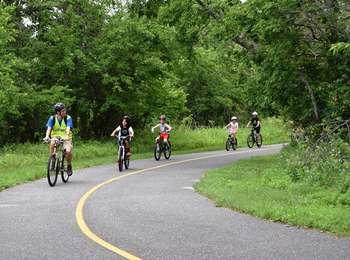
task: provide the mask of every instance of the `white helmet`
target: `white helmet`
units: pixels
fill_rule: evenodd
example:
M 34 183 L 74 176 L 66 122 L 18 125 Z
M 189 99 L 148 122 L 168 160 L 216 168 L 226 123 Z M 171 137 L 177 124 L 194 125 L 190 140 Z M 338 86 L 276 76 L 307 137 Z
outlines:
M 258 114 L 255 110 L 252 114 L 253 116 L 257 116 Z
M 237 120 L 237 117 L 236 116 L 232 116 L 231 118 L 231 122 L 233 120 Z

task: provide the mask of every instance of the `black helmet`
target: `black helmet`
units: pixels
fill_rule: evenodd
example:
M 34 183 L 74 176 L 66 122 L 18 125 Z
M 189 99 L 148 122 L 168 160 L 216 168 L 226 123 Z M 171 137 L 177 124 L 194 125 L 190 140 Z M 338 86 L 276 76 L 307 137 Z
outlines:
M 62 103 L 57 103 L 54 105 L 54 109 L 55 113 L 62 111 L 64 108 L 65 110 L 65 105 Z

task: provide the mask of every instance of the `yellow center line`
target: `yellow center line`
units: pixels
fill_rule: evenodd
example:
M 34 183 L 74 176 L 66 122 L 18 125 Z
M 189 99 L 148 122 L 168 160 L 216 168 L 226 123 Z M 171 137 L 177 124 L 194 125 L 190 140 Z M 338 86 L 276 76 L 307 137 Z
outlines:
M 134 175 L 141 174 L 145 172 L 180 164 L 201 160 L 219 157 L 233 156 L 233 155 L 245 153 L 249 153 L 251 150 L 245 151 L 237 151 L 233 153 L 219 154 L 208 156 L 189 159 L 184 160 L 165 164 L 136 171 L 123 175 L 116 177 L 114 177 L 95 186 L 85 193 L 80 199 L 77 205 L 75 214 L 77 223 L 81 230 L 83 234 L 99 245 L 127 259 L 132 260 L 140 260 L 140 258 L 126 251 L 121 249 L 114 245 L 104 240 L 100 237 L 93 233 L 86 223 L 84 219 L 84 207 L 88 198 L 95 192 L 102 187 L 113 182 L 129 176 Z M 260 149 L 258 150 L 252 150 L 261 152 L 269 149 Z

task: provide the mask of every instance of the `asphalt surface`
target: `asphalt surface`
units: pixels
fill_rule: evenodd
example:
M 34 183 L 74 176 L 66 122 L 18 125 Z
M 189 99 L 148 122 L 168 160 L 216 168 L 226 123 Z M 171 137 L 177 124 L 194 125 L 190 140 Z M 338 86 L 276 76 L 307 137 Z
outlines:
M 252 150 L 244 149 L 233 152 L 220 151 L 177 156 L 173 156 L 170 161 L 139 160 L 131 162 L 131 169 L 122 173 L 128 173 L 138 170 L 200 157 L 215 156 L 210 158 L 176 164 L 123 178 L 100 188 L 88 199 L 84 209 L 84 219 L 94 233 L 115 246 L 143 259 L 350 259 L 350 239 L 342 238 L 312 230 L 301 229 L 281 224 L 257 219 L 253 217 L 222 208 L 218 208 L 209 200 L 194 192 L 192 187 L 208 169 L 215 168 L 249 156 L 277 153 L 281 145 L 275 145 Z M 49 187 L 45 179 L 22 185 L 0 192 L 0 259 L 123 259 L 114 253 L 103 248 L 85 236 L 76 223 L 75 210 L 80 197 L 94 186 L 119 174 L 114 165 L 79 170 L 75 173 L 68 184 L 63 184 L 60 179 L 54 188 Z

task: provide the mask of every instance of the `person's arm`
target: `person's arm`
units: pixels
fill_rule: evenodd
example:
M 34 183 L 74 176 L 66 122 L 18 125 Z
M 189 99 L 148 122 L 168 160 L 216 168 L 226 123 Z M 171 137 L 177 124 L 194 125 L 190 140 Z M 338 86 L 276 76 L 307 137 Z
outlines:
M 71 117 L 69 116 L 67 116 L 67 127 L 65 133 L 66 135 L 64 139 L 69 139 L 71 136 L 71 131 L 73 128 L 73 121 Z
M 165 124 L 165 125 L 168 129 L 168 133 L 169 132 L 173 129 L 169 124 Z
M 228 124 L 223 128 L 226 129 L 229 127 L 230 123 Z
M 130 141 L 134 136 L 134 131 L 132 127 L 129 127 L 129 133 Z
M 53 127 L 54 121 L 53 116 L 50 116 L 48 120 L 46 125 L 47 127 L 47 128 L 44 140 L 46 140 L 50 138 L 51 132 Z
M 259 119 L 257 122 L 257 127 L 260 127 L 261 126 L 260 121 Z
M 248 128 L 250 126 L 251 122 L 250 120 L 246 126 Z
M 239 127 L 239 123 L 237 121 L 236 124 L 236 128 L 238 132 Z
M 160 124 L 155 125 L 157 126 L 152 127 L 152 129 L 151 130 L 153 134 L 154 130 L 154 129 L 160 126 Z
M 111 136 L 116 136 L 116 135 L 120 130 L 120 126 L 119 126 L 115 129 L 114 130 L 111 134 Z
M 51 127 L 48 127 L 46 131 L 46 134 L 44 139 L 49 139 L 50 137 L 50 136 L 52 129 Z

